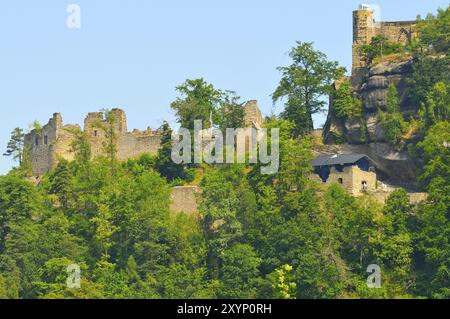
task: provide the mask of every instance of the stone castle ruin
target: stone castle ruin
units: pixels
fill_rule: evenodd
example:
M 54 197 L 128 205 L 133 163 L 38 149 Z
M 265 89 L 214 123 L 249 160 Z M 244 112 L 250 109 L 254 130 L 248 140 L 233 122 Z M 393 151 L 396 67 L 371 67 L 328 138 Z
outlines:
M 416 21 L 398 21 L 392 22 L 376 21 L 373 9 L 367 5 L 360 5 L 359 9 L 353 12 L 353 33 L 352 56 L 352 82 L 355 86 L 362 82 L 363 77 L 367 74 L 368 70 L 366 63 L 360 53 L 360 47 L 365 44 L 369 44 L 373 38 L 380 35 L 386 38 L 388 42 L 399 43 L 404 45 L 409 43 L 416 35 L 415 30 Z
M 340 183 L 351 193 L 355 195 L 375 190 L 383 183 L 377 181 L 377 175 L 373 169 L 361 169 L 361 161 L 370 158 L 378 173 L 403 180 L 412 179 L 416 168 L 408 152 L 397 153 L 385 142 L 382 129 L 377 118 L 377 109 L 384 110 L 386 105 L 386 94 L 389 83 L 394 83 L 398 89 L 401 113 L 406 116 L 413 111 L 404 97 L 405 87 L 405 78 L 410 68 L 410 59 L 395 61 L 387 61 L 368 66 L 361 53 L 361 45 L 370 44 L 374 37 L 381 35 L 393 43 L 407 44 L 417 36 L 415 29 L 416 21 L 398 21 L 394 22 L 376 21 L 374 11 L 370 6 L 362 5 L 353 14 L 352 73 L 350 80 L 354 91 L 362 102 L 362 118 L 344 120 L 336 117 L 331 96 L 329 113 L 323 131 L 314 132 L 315 136 L 322 135 L 326 147 L 336 144 L 336 137 L 342 138 L 345 143 L 338 146 L 339 150 L 331 152 L 316 152 L 322 156 L 315 160 L 341 161 L 349 156 L 360 156 L 353 162 L 340 162 L 335 165 L 313 165 L 316 172 L 313 177 L 327 184 L 334 182 Z M 25 136 L 25 146 L 29 153 L 33 175 L 41 176 L 56 166 L 60 159 L 73 160 L 74 156 L 70 146 L 75 136 L 69 131 L 82 128 L 78 125 L 63 125 L 61 114 L 55 113 L 48 123 L 39 130 L 34 130 Z M 115 131 L 117 138 L 117 156 L 119 160 L 125 160 L 145 154 L 157 155 L 161 140 L 161 133 L 150 129 L 128 131 L 125 111 L 113 109 Z M 102 155 L 106 138 L 105 133 L 99 126 L 98 122 L 106 124 L 102 112 L 89 113 L 84 122 L 84 129 L 94 157 Z M 245 115 L 244 122 L 246 127 L 260 129 L 264 120 L 256 100 L 250 100 L 244 106 Z M 187 202 L 195 203 L 195 194 L 198 190 L 180 187 L 174 190 L 172 195 L 174 203 Z M 173 207 L 174 211 L 184 210 L 195 212 L 197 207 L 193 204 L 187 209 L 182 205 Z M 318 173 L 329 172 L 325 180 Z M 335 88 L 339 87 L 342 80 L 335 83 Z
M 352 73 L 350 79 L 354 93 L 362 103 L 362 113 L 361 118 L 342 119 L 337 117 L 334 109 L 333 94 L 330 95 L 330 105 L 327 120 L 324 127 L 324 141 L 328 144 L 338 143 L 339 139 L 353 145 L 362 145 L 368 143 L 385 143 L 384 133 L 377 115 L 378 110 L 385 111 L 386 109 L 388 88 L 391 83 L 395 84 L 398 92 L 400 111 L 405 118 L 413 114 L 417 111 L 415 107 L 406 96 L 407 86 L 406 79 L 412 70 L 412 57 L 406 52 L 395 57 L 387 57 L 379 62 L 368 65 L 361 52 L 361 46 L 371 43 L 374 37 L 381 35 L 392 43 L 407 44 L 417 36 L 416 21 L 408 21 L 386 22 L 374 20 L 374 10 L 362 4 L 359 9 L 353 12 Z M 337 90 L 347 77 L 334 82 L 334 86 Z M 366 154 L 373 158 L 373 154 Z M 380 45 L 380 54 L 383 49 Z
M 417 37 L 416 21 L 377 21 L 375 9 L 368 5 L 360 5 L 359 9 L 353 12 L 352 70 L 351 78 L 345 77 L 333 83 L 336 91 L 345 80 L 350 80 L 353 93 L 361 102 L 361 116 L 350 118 L 343 118 L 336 115 L 332 93 L 330 99 L 328 115 L 322 134 L 324 145 L 315 150 L 316 159 L 312 162 L 315 172 L 313 178 L 324 184 L 334 183 L 340 183 L 351 193 L 355 195 L 369 192 L 381 201 L 397 187 L 403 187 L 409 189 L 412 202 L 424 199 L 425 193 L 415 193 L 415 187 L 413 183 L 417 170 L 417 166 L 414 160 L 407 150 L 397 150 L 386 141 L 382 124 L 378 116 L 378 111 L 386 111 L 388 86 L 392 83 L 396 86 L 398 92 L 399 106 L 400 113 L 405 119 L 417 112 L 417 108 L 409 101 L 406 95 L 407 86 L 406 79 L 412 70 L 412 56 L 406 52 L 390 56 L 383 56 L 383 48 L 380 44 L 381 58 L 368 64 L 361 51 L 362 46 L 370 44 L 375 36 L 381 36 L 391 43 L 396 43 L 406 46 Z M 362 169 L 358 162 L 347 163 L 342 161 L 355 157 L 363 156 L 370 159 L 373 169 Z M 326 173 L 326 178 L 319 176 Z
M 57 166 L 58 162 L 62 159 L 70 161 L 74 159 L 74 155 L 71 145 L 74 140 L 73 130 L 81 130 L 80 125 L 64 124 L 60 113 L 55 113 L 48 123 L 40 129 L 35 129 L 26 135 L 24 143 L 30 159 L 32 172 L 34 176 L 41 176 Z M 161 140 L 161 133 L 157 131 L 149 129 L 143 131 L 135 129 L 128 132 L 126 115 L 123 110 L 116 108 L 111 111 L 114 117 L 114 129 L 117 139 L 117 159 L 123 161 L 132 158 L 136 158 L 144 154 L 157 155 Z M 84 131 L 87 136 L 88 142 L 91 146 L 92 158 L 99 156 L 104 154 L 104 143 L 106 139 L 105 133 L 101 127 L 106 121 L 101 112 L 93 112 L 88 114 L 84 121 Z M 244 120 L 247 125 L 259 128 L 262 124 L 263 118 L 256 101 L 251 99 L 244 106 L 245 116 Z
M 75 155 L 71 150 L 71 145 L 74 140 L 73 128 L 81 130 L 80 125 L 63 125 L 62 117 L 60 113 L 55 113 L 48 123 L 39 130 L 35 129 L 25 136 L 25 148 L 29 153 L 30 162 L 33 175 L 39 176 L 44 174 L 56 166 L 60 159 L 73 160 Z M 125 112 L 120 109 L 112 109 L 115 121 L 114 128 L 117 138 L 117 156 L 119 160 L 124 160 L 146 154 L 157 155 L 161 137 L 159 132 L 148 129 L 144 131 L 135 130 L 128 132 Z M 84 122 L 84 130 L 91 148 L 92 158 L 103 154 L 103 146 L 106 138 L 105 133 L 100 127 L 102 123 L 107 124 L 101 112 L 89 113 Z
M 323 184 L 329 185 L 333 183 L 341 184 L 351 195 L 358 195 L 372 191 L 374 191 L 377 187 L 377 179 L 375 170 L 372 166 L 372 162 L 370 158 L 362 154 L 336 154 L 332 155 L 326 155 L 320 156 L 313 160 L 311 163 L 314 169 L 311 178 Z

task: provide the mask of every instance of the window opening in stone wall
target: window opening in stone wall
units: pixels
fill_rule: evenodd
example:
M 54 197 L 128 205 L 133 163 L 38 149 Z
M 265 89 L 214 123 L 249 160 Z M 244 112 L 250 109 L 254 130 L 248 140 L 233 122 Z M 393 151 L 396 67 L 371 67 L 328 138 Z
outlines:
M 367 186 L 367 181 L 362 181 L 362 190 L 365 191 L 366 191 L 368 187 Z

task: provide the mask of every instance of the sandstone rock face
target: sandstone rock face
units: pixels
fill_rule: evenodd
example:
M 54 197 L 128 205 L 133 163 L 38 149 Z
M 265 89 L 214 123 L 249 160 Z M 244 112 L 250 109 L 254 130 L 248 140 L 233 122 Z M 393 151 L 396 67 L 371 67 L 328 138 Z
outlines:
M 381 123 L 379 121 L 376 113 L 368 113 L 364 115 L 364 118 L 366 125 L 367 134 L 368 142 L 385 142 L 384 134 L 383 131 Z
M 416 111 L 409 105 L 406 96 L 406 77 L 412 70 L 412 60 L 408 59 L 403 61 L 393 62 L 389 61 L 380 63 L 369 68 L 365 78 L 358 84 L 356 94 L 362 102 L 362 117 L 359 119 L 351 119 L 344 121 L 335 116 L 334 111 L 332 97 L 330 100 L 330 106 L 327 121 L 324 127 L 324 137 L 325 143 L 334 143 L 337 141 L 332 137 L 340 136 L 347 142 L 353 144 L 359 144 L 375 142 L 385 142 L 383 131 L 377 117 L 378 110 L 385 111 L 386 109 L 388 87 L 391 82 L 395 84 L 399 94 L 400 111 L 406 117 Z
M 396 62 L 390 61 L 382 62 L 376 65 L 372 66 L 369 70 L 369 76 L 380 75 L 393 75 L 404 74 L 410 71 L 411 65 L 411 61 L 412 60 L 408 59 L 407 60 Z
M 342 153 L 353 153 L 364 154 L 372 159 L 378 171 L 394 179 L 414 181 L 418 167 L 411 155 L 407 151 L 397 152 L 388 143 L 370 143 L 368 144 L 361 144 L 357 145 L 351 144 L 346 144 L 342 145 Z
M 359 144 L 363 142 L 363 137 L 364 131 L 363 133 L 364 128 L 361 124 L 361 123 L 360 119 L 352 119 L 350 120 L 345 122 L 346 137 L 348 142 L 350 143 Z
M 379 172 L 394 179 L 413 181 L 417 170 L 417 164 L 407 151 L 397 152 L 393 147 L 386 143 L 382 126 L 378 119 L 378 110 L 386 111 L 387 93 L 390 83 L 395 83 L 399 96 L 400 111 L 405 118 L 418 111 L 409 105 L 406 96 L 406 79 L 412 70 L 412 59 L 395 62 L 383 62 L 373 66 L 369 69 L 362 81 L 356 85 L 356 94 L 362 102 L 362 117 L 355 119 L 342 120 L 335 115 L 332 98 L 330 98 L 330 105 L 329 112 L 324 129 L 323 137 L 326 144 L 332 144 L 341 143 L 339 153 L 352 153 L 365 154 L 372 159 Z
M 402 108 L 408 108 L 406 104 L 407 102 L 405 97 L 406 85 L 406 75 L 411 72 L 411 60 L 399 62 L 384 62 L 376 65 L 369 69 L 369 75 L 362 85 L 359 95 L 363 102 L 363 107 L 366 112 L 377 112 L 378 109 L 385 110 L 387 97 L 387 93 L 390 83 L 394 83 L 396 86 L 399 93 L 399 101 Z

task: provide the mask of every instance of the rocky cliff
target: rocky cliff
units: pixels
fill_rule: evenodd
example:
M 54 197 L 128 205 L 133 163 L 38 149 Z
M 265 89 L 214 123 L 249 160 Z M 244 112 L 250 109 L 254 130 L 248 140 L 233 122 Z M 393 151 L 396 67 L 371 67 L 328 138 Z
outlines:
M 323 135 L 325 144 L 343 144 L 340 152 L 362 153 L 371 157 L 376 164 L 378 170 L 388 177 L 400 180 L 414 180 L 417 168 L 417 164 L 407 151 L 398 151 L 385 141 L 383 129 L 378 118 L 378 110 L 385 111 L 388 87 L 393 82 L 397 88 L 399 96 L 400 111 L 406 121 L 413 114 L 417 112 L 416 108 L 410 104 L 406 96 L 406 78 L 412 71 L 412 59 L 405 59 L 398 61 L 386 61 L 367 68 L 365 75 L 359 83 L 353 83 L 353 90 L 362 103 L 361 117 L 350 119 L 342 119 L 336 116 L 331 97 L 329 111 Z M 335 86 L 339 85 L 338 81 Z
M 401 60 L 403 61 L 391 62 L 383 62 L 368 68 L 366 75 L 362 81 L 354 84 L 354 90 L 357 96 L 362 102 L 362 117 L 346 120 L 341 119 L 336 116 L 333 107 L 333 98 L 330 99 L 330 107 L 328 117 L 324 129 L 324 141 L 328 143 L 338 142 L 339 137 L 341 142 L 347 142 L 353 144 L 360 144 L 376 142 L 385 142 L 382 128 L 378 120 L 377 114 L 378 110 L 385 111 L 387 94 L 389 84 L 393 83 L 396 85 L 399 95 L 400 110 L 405 119 L 417 111 L 413 106 L 409 104 L 406 95 L 406 77 L 412 70 L 412 59 Z

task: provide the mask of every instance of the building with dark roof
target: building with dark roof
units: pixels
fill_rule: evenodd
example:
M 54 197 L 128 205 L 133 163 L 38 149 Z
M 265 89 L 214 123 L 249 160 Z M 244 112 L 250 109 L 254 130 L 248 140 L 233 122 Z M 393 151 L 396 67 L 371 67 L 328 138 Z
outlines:
M 370 158 L 363 154 L 337 154 L 333 155 L 325 155 L 317 157 L 311 162 L 313 169 L 313 174 L 312 178 L 323 184 L 329 184 L 336 183 L 340 184 L 351 193 L 355 195 L 361 194 L 368 191 L 375 190 L 377 182 L 376 174 Z

